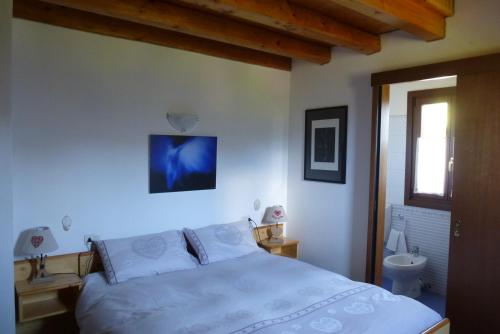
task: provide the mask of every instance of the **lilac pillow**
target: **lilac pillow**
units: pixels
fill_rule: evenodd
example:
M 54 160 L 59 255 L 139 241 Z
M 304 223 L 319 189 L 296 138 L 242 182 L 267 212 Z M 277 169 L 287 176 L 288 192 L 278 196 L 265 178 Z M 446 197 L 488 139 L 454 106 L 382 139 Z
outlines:
M 111 284 L 119 283 L 133 278 L 149 276 L 174 271 L 197 268 L 199 263 L 192 255 L 188 253 L 185 239 L 181 231 L 175 230 L 159 233 L 127 238 L 115 239 L 96 241 L 96 245 L 104 267 L 107 280 Z
M 234 258 L 240 257 L 256 251 L 263 251 L 258 246 L 253 236 L 252 227 L 246 222 L 238 222 L 234 223 L 212 225 L 196 229 L 183 228 L 183 231 L 197 255 L 199 260 L 202 265 Z

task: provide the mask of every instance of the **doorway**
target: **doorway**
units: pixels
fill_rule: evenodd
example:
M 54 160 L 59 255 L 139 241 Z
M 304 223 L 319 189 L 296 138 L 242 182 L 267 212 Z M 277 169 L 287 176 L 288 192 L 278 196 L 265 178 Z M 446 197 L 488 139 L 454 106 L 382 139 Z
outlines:
M 387 141 L 386 196 L 380 202 L 384 202 L 384 242 L 382 272 L 382 287 L 389 291 L 416 299 L 433 309 L 444 317 L 445 313 L 449 243 L 449 235 L 451 219 L 450 213 L 452 193 L 452 184 L 451 180 L 453 156 L 453 124 L 456 76 L 446 77 L 399 83 L 389 85 Z
M 398 219 L 398 213 L 387 212 L 387 197 L 392 195 L 387 185 L 390 174 L 388 168 L 391 118 L 390 97 L 391 85 L 452 76 L 457 76 L 457 115 L 456 134 L 451 135 L 456 139 L 455 155 L 453 163 L 454 175 L 448 180 L 454 184 L 447 190 L 453 190 L 452 196 L 449 231 L 449 247 L 446 296 L 446 317 L 450 318 L 452 333 L 487 333 L 489 329 L 495 328 L 496 314 L 500 313 L 500 308 L 495 306 L 492 297 L 500 295 L 499 285 L 494 283 L 500 281 L 500 259 L 493 253 L 500 241 L 500 208 L 497 203 L 500 196 L 500 170 L 496 167 L 500 162 L 499 134 L 500 122 L 500 54 L 485 56 L 373 74 L 371 158 L 369 217 L 367 253 L 366 281 L 383 286 L 383 276 L 384 249 L 387 243 L 386 215 Z M 478 256 L 485 257 L 483 262 L 477 261 Z M 407 220 L 406 215 L 400 213 L 403 221 Z M 494 266 L 486 267 L 484 262 Z M 479 276 L 482 283 L 477 285 Z

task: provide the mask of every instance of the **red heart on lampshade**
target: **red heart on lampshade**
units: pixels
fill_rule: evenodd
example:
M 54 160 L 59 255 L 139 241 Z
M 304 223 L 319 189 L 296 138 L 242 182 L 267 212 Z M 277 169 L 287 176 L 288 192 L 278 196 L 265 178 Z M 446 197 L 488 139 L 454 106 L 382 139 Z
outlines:
M 280 210 L 277 210 L 273 211 L 273 213 L 274 217 L 279 218 L 281 217 L 282 213 L 282 211 Z
M 37 248 L 42 244 L 44 239 L 43 236 L 32 236 L 31 239 L 31 244 L 32 244 L 34 248 Z

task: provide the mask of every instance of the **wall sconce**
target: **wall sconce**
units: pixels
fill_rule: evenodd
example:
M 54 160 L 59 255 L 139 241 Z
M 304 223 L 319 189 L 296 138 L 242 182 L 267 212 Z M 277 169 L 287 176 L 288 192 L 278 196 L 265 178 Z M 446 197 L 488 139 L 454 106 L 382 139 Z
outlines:
M 169 112 L 166 116 L 168 121 L 173 128 L 183 133 L 191 130 L 195 128 L 195 127 L 199 122 L 199 118 L 197 114 L 191 113 L 183 113 Z

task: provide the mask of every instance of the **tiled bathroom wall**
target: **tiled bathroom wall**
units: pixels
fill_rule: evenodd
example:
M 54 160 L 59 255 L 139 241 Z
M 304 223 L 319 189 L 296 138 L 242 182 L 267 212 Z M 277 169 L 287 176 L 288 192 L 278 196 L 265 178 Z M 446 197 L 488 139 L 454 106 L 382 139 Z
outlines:
M 401 231 L 404 230 L 407 241 L 408 251 L 414 246 L 418 246 L 420 250 L 420 254 L 427 257 L 428 261 L 422 277 L 423 282 L 430 284 L 430 291 L 443 295 L 447 294 L 446 293 L 448 264 L 449 244 L 450 222 L 450 212 L 420 208 L 394 204 L 391 208 L 391 228 Z

